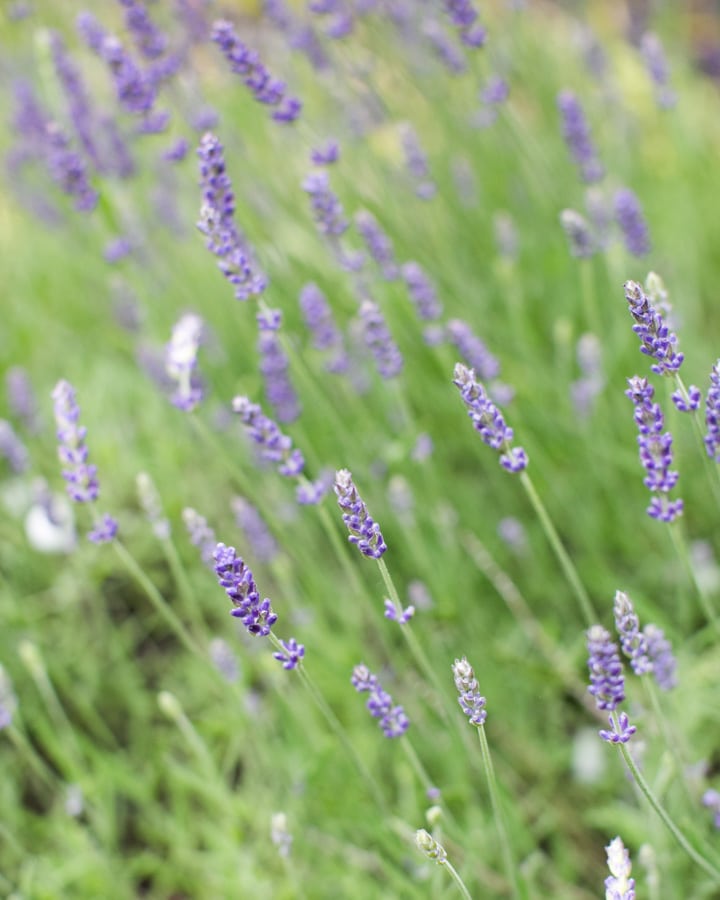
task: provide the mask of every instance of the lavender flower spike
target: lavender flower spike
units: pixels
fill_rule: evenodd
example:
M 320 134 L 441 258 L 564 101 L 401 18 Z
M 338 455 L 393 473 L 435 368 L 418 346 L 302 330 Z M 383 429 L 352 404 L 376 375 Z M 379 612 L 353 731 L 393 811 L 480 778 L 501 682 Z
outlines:
M 506 423 L 500 411 L 489 398 L 482 384 L 476 381 L 474 371 L 457 362 L 454 372 L 454 384 L 459 388 L 461 396 L 468 409 L 468 414 L 484 443 L 500 453 L 499 463 L 508 471 L 515 473 L 521 472 L 527 467 L 529 460 L 523 448 L 510 446 L 515 432 Z
M 705 405 L 705 420 L 707 432 L 704 440 L 708 456 L 716 462 L 720 464 L 720 359 L 718 359 L 712 368 L 710 375 L 710 387 L 707 391 Z
M 232 402 L 233 411 L 239 415 L 248 435 L 257 446 L 261 457 L 270 462 L 277 463 L 279 473 L 287 477 L 297 477 L 302 473 L 304 466 L 304 459 L 300 450 L 294 449 L 290 438 L 282 433 L 274 422 L 263 414 L 260 406 L 252 403 L 246 396 L 236 396 Z
M 14 473 L 19 474 L 26 470 L 28 466 L 29 460 L 27 449 L 7 420 L 0 419 L 0 458 L 5 458 Z
M 614 606 L 614 615 L 616 627 L 623 652 L 628 659 L 635 674 L 642 675 L 652 670 L 652 663 L 648 654 L 647 640 L 644 634 L 640 632 L 638 616 L 628 595 L 618 590 L 615 595 Z
M 655 494 L 647 511 L 650 517 L 670 523 L 682 513 L 683 501 L 679 499 L 670 501 L 667 495 L 675 485 L 679 477 L 677 472 L 670 469 L 672 462 L 672 435 L 668 432 L 663 432 L 664 424 L 664 417 L 660 406 L 653 402 L 654 389 L 646 379 L 635 376 L 628 380 L 629 388 L 625 393 L 632 401 L 635 407 L 634 419 L 639 431 L 638 442 L 640 459 L 647 473 L 644 482 L 645 486 Z
M 282 320 L 281 311 L 272 309 L 263 309 L 256 316 L 259 331 L 258 350 L 260 357 L 260 370 L 264 379 L 266 396 L 280 423 L 294 422 L 300 415 L 300 404 L 288 374 L 289 360 L 282 347 L 278 334 Z
M 576 258 L 590 258 L 598 249 L 588 223 L 584 217 L 572 209 L 564 209 L 560 215 L 560 223 L 566 235 L 571 255 Z
M 596 150 L 592 140 L 590 130 L 581 106 L 575 94 L 566 90 L 558 94 L 557 103 L 563 122 L 563 135 L 571 155 L 574 159 L 580 170 L 584 182 L 593 182 L 598 181 L 604 176 L 604 169 L 598 158 Z
M 677 683 L 676 672 L 676 662 L 670 642 L 665 636 L 663 630 L 654 624 L 647 624 L 643 630 L 643 634 L 647 647 L 647 652 L 651 662 L 653 675 L 661 690 L 668 691 L 675 687 Z
M 343 521 L 349 532 L 348 541 L 357 545 L 361 553 L 369 558 L 379 559 L 387 549 L 378 524 L 371 518 L 365 505 L 355 488 L 350 471 L 343 469 L 336 472 L 334 489 L 338 499 L 338 504 L 343 512 Z
M 379 724 L 385 736 L 390 739 L 402 736 L 408 729 L 410 724 L 402 706 L 393 706 L 392 697 L 384 691 L 377 677 L 365 665 L 361 664 L 354 668 L 351 680 L 353 687 L 360 693 L 369 693 L 367 708 L 373 717 L 380 720 Z
M 660 312 L 655 308 L 639 283 L 634 281 L 627 281 L 624 286 L 625 294 L 634 323 L 633 330 L 641 340 L 641 352 L 655 360 L 650 369 L 656 374 L 673 374 L 678 372 L 684 360 L 684 354 L 675 351 L 677 336 L 669 330 Z
M 317 228 L 320 233 L 332 236 L 339 236 L 345 232 L 350 225 L 345 218 L 341 203 L 331 188 L 328 173 L 323 170 L 310 173 L 302 183 L 302 189 L 310 196 L 312 208 Z
M 368 210 L 359 210 L 355 216 L 356 227 L 364 242 L 371 256 L 381 270 L 384 279 L 390 281 L 397 280 L 399 273 L 399 268 L 395 259 L 392 241 L 381 227 L 374 216 Z
M 182 316 L 173 328 L 170 342 L 166 345 L 165 364 L 166 371 L 176 384 L 176 388 L 171 398 L 171 402 L 182 411 L 189 412 L 196 408 L 203 396 L 202 388 L 196 372 L 198 352 L 203 333 L 203 321 L 199 316 L 191 313 Z
M 442 315 L 442 305 L 437 295 L 435 287 L 419 263 L 412 261 L 403 264 L 401 271 L 402 276 L 418 315 L 422 320 L 429 321 L 437 319 Z
M 630 877 L 631 871 L 631 864 L 628 851 L 619 836 L 614 838 L 606 848 L 608 868 L 611 874 L 605 881 L 606 895 L 606 900 L 635 900 L 635 880 Z
M 646 67 L 655 87 L 655 94 L 657 105 L 662 109 L 668 109 L 674 106 L 676 102 L 676 94 L 670 85 L 669 70 L 663 46 L 658 36 L 652 33 L 645 33 L 641 41 L 641 51 Z
M 618 716 L 617 723 L 612 715 L 608 718 L 610 730 L 604 729 L 599 731 L 599 735 L 604 741 L 616 744 L 621 743 L 627 743 L 637 730 L 636 726 L 629 724 L 629 719 L 626 713 L 620 712 Z
M 308 283 L 302 289 L 299 300 L 306 324 L 313 335 L 313 346 L 318 350 L 332 350 L 332 356 L 325 364 L 325 368 L 330 372 L 338 374 L 347 370 L 348 362 L 342 335 L 334 321 L 332 312 L 325 296 L 318 286 L 313 283 Z
M 461 660 L 456 659 L 452 667 L 455 685 L 459 695 L 458 700 L 464 714 L 469 718 L 469 724 L 479 728 L 484 725 L 487 715 L 485 707 L 486 699 L 480 695 L 479 686 L 472 667 L 464 656 Z
M 298 644 L 295 638 L 291 638 L 288 642 L 281 640 L 280 643 L 282 650 L 274 653 L 273 657 L 282 663 L 284 669 L 289 670 L 296 668 L 305 655 L 305 650 L 304 645 Z
M 416 833 L 416 844 L 421 853 L 429 859 L 439 865 L 444 865 L 447 860 L 447 854 L 443 846 L 424 829 L 419 829 Z
M 208 524 L 206 519 L 195 510 L 191 508 L 185 508 L 182 512 L 182 517 L 187 530 L 191 543 L 200 549 L 202 561 L 213 569 L 213 556 L 217 543 L 215 533 Z
M 215 570 L 220 586 L 224 588 L 234 607 L 230 614 L 240 619 L 250 634 L 266 637 L 277 620 L 277 615 L 273 612 L 270 600 L 266 598 L 261 601 L 252 573 L 242 560 L 236 553 L 235 548 L 218 543 L 214 552 Z
M 88 463 L 88 450 L 85 442 L 86 428 L 79 425 L 80 408 L 77 404 L 75 391 L 68 381 L 59 381 L 51 394 L 54 401 L 54 414 L 58 429 L 57 436 L 59 443 L 58 453 L 60 460 L 66 467 L 62 473 L 67 483 L 68 494 L 73 501 L 81 503 L 93 502 L 99 497 L 99 489 L 96 466 Z
M 378 305 L 370 300 L 366 300 L 361 303 L 359 313 L 363 328 L 365 343 L 375 360 L 378 371 L 382 378 L 389 379 L 396 377 L 401 373 L 403 366 L 403 358 L 397 345 L 391 336 L 384 317 Z
M 640 257 L 646 255 L 650 249 L 650 245 L 647 227 L 638 198 L 630 189 L 624 188 L 617 192 L 614 199 L 615 217 L 623 233 L 626 247 L 632 255 Z
M 616 644 L 612 641 L 610 635 L 606 629 L 600 625 L 594 625 L 587 631 L 588 663 L 590 678 L 589 692 L 595 697 L 597 708 L 601 710 L 614 711 L 625 699 L 622 665 Z

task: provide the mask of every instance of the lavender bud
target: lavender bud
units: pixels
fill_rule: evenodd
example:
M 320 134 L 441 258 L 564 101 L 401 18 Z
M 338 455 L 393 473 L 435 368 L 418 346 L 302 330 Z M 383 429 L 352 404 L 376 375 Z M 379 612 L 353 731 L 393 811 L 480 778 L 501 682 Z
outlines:
M 258 350 L 260 357 L 260 370 L 264 379 L 266 396 L 280 423 L 294 422 L 300 415 L 300 406 L 297 395 L 290 381 L 288 373 L 289 361 L 281 345 L 278 334 L 282 320 L 282 316 L 279 310 L 263 310 L 257 314 L 256 319 L 259 327 Z
M 484 725 L 488 713 L 485 708 L 486 700 L 479 692 L 479 686 L 472 667 L 464 656 L 461 660 L 456 659 L 452 667 L 455 685 L 459 695 L 458 700 L 464 714 L 469 718 L 469 724 L 479 728 Z
M 641 340 L 641 352 L 655 360 L 650 370 L 657 374 L 673 374 L 679 371 L 684 359 L 684 354 L 676 352 L 677 336 L 671 332 L 659 311 L 652 305 L 639 282 L 629 281 L 624 284 L 625 295 L 634 323 L 633 330 Z
M 98 194 L 89 183 L 86 165 L 82 157 L 70 148 L 70 141 L 57 123 L 48 123 L 46 131 L 46 158 L 48 170 L 52 178 L 62 191 L 75 199 L 75 209 L 80 212 L 91 212 L 97 204 Z
M 567 238 L 571 255 L 576 258 L 589 258 L 595 253 L 597 248 L 588 223 L 580 214 L 570 209 L 564 209 L 560 215 L 560 221 Z
M 258 562 L 269 563 L 278 556 L 278 545 L 256 507 L 243 497 L 236 496 L 231 501 L 231 507 L 238 525 L 243 531 L 254 557 Z
M 635 726 L 629 724 L 629 719 L 626 713 L 620 711 L 617 724 L 612 715 L 608 719 L 610 726 L 609 730 L 604 729 L 599 731 L 599 736 L 605 741 L 616 744 L 628 742 L 637 729 Z
M 439 865 L 445 864 L 447 860 L 447 854 L 444 848 L 424 829 L 419 829 L 416 833 L 416 844 L 419 850 L 430 860 Z
M 325 166 L 333 164 L 340 158 L 340 147 L 338 142 L 334 140 L 328 140 L 322 145 L 311 149 L 310 159 L 312 164 L 318 166 Z
M 616 192 L 614 199 L 615 217 L 623 233 L 626 248 L 632 255 L 640 257 L 645 255 L 650 251 L 650 246 L 647 225 L 637 196 L 630 189 L 622 189 Z
M 185 159 L 190 148 L 189 142 L 185 137 L 180 137 L 162 153 L 162 160 L 172 163 L 179 163 Z
M 528 543 L 525 529 L 521 522 L 515 517 L 504 517 L 498 522 L 497 531 L 499 536 L 510 549 L 515 553 L 521 555 L 527 552 Z
M 384 614 L 385 618 L 403 625 L 407 624 L 413 616 L 415 612 L 415 607 L 410 605 L 404 609 L 401 607 L 396 607 L 392 600 L 385 598 L 384 603 L 385 609 Z
M 594 625 L 587 631 L 588 663 L 590 678 L 589 692 L 595 697 L 598 710 L 614 711 L 625 698 L 622 665 L 616 644 L 612 641 L 609 633 L 600 625 Z
M 627 594 L 618 590 L 615 595 L 614 606 L 614 613 L 615 623 L 623 652 L 628 659 L 635 674 L 642 675 L 652 670 L 652 663 L 648 654 L 648 648 L 646 636 L 639 630 L 639 620 L 632 603 Z
M 676 672 L 676 660 L 673 654 L 671 644 L 664 634 L 663 630 L 652 624 L 647 624 L 643 630 L 643 635 L 647 649 L 647 653 L 651 663 L 653 676 L 661 689 L 667 691 L 675 687 L 677 683 Z
M 318 505 L 323 499 L 329 490 L 333 483 L 333 475 L 331 470 L 324 470 L 321 474 L 319 478 L 314 481 L 300 484 L 296 490 L 296 499 L 299 505 Z
M 710 375 L 710 386 L 706 394 L 705 409 L 705 420 L 707 432 L 704 439 L 708 456 L 716 462 L 720 462 L 720 358 L 712 367 Z
M 219 583 L 233 604 L 231 615 L 240 619 L 251 635 L 267 636 L 277 620 L 277 615 L 273 612 L 270 599 L 261 600 L 252 574 L 241 558 L 237 556 L 234 548 L 218 543 L 214 552 L 215 570 Z
M 349 542 L 357 545 L 362 554 L 370 558 L 379 559 L 387 549 L 379 526 L 370 516 L 366 506 L 360 497 L 354 485 L 350 471 L 343 469 L 336 472 L 334 489 L 338 499 L 338 504 L 343 512 L 343 521 L 349 532 Z
M 261 457 L 269 462 L 277 463 L 279 473 L 287 477 L 297 477 L 302 473 L 304 466 L 304 459 L 301 452 L 293 447 L 291 439 L 282 433 L 276 424 L 263 414 L 260 406 L 252 403 L 246 396 L 236 396 L 232 402 L 233 411 L 240 416 L 243 425 L 249 437 L 257 446 Z
M 652 33 L 647 33 L 642 36 L 640 48 L 646 67 L 655 87 L 656 102 L 661 109 L 668 109 L 674 106 L 677 98 L 669 83 L 669 70 L 663 46 L 658 36 Z
M 454 372 L 454 384 L 459 388 L 462 399 L 466 406 L 474 427 L 478 432 L 485 443 L 500 454 L 499 461 L 502 467 L 510 472 L 517 473 L 522 471 L 528 466 L 528 458 L 523 448 L 510 446 L 515 432 L 506 423 L 501 413 L 488 397 L 483 385 L 476 381 L 474 371 L 457 362 Z
M 315 283 L 309 283 L 304 286 L 300 295 L 300 304 L 306 324 L 313 335 L 313 346 L 319 350 L 332 350 L 332 356 L 325 364 L 327 370 L 334 373 L 340 373 L 347 370 L 348 363 L 342 335 L 335 324 L 330 307 L 323 293 Z
M 604 176 L 604 169 L 599 160 L 591 135 L 589 126 L 577 97 L 570 91 L 561 91 L 557 98 L 557 104 L 563 120 L 563 135 L 569 151 L 579 168 L 584 181 L 589 182 L 599 181 Z
M 709 789 L 703 794 L 702 801 L 703 806 L 711 810 L 714 815 L 714 824 L 717 829 L 720 829 L 720 792 L 713 789 Z
M 442 0 L 445 10 L 453 26 L 457 28 L 462 42 L 471 48 L 479 48 L 485 43 L 486 35 L 484 28 L 477 21 L 478 13 L 471 0 Z
M 368 210 L 361 210 L 356 213 L 355 218 L 356 227 L 364 242 L 370 255 L 380 268 L 384 279 L 390 281 L 397 280 L 399 273 L 399 268 L 395 259 L 392 241 L 381 227 L 374 216 Z
M 213 556 L 217 543 L 215 533 L 212 528 L 208 525 L 207 520 L 192 508 L 185 508 L 182 513 L 182 517 L 188 532 L 191 543 L 200 549 L 202 561 L 211 568 L 213 568 Z
M 489 381 L 497 377 L 500 371 L 500 365 L 498 361 L 488 350 L 484 343 L 473 331 L 469 324 L 459 319 L 450 319 L 447 324 L 446 330 L 448 338 L 455 346 L 469 367 L 477 373 L 480 379 Z
M 37 400 L 28 375 L 25 369 L 17 366 L 8 370 L 5 379 L 8 403 L 11 412 L 20 419 L 29 433 L 36 434 L 40 429 L 40 425 Z
M 152 20 L 145 6 L 136 0 L 120 0 L 126 8 L 125 19 L 125 25 L 132 36 L 137 48 L 146 59 L 154 60 L 163 55 L 167 49 L 168 43 L 167 38 Z
M 384 691 L 377 677 L 364 665 L 360 663 L 353 671 L 351 682 L 356 691 L 369 693 L 369 697 L 366 705 L 368 710 L 373 717 L 379 720 L 379 725 L 385 736 L 390 739 L 402 736 L 408 729 L 410 724 L 402 706 L 393 706 L 392 697 Z
M 75 392 L 69 382 L 63 380 L 57 383 L 52 393 L 59 445 L 58 450 L 59 459 L 65 467 L 62 474 L 67 483 L 68 496 L 75 502 L 83 503 L 95 501 L 99 495 L 99 487 L 97 477 L 97 467 L 87 463 L 88 451 L 85 441 L 86 428 L 79 425 L 80 410 L 77 404 Z
M 463 73 L 466 69 L 465 57 L 456 43 L 439 23 L 431 19 L 424 22 L 422 28 L 423 34 L 427 39 L 435 54 L 440 61 L 453 76 Z
M 89 532 L 87 536 L 90 541 L 96 544 L 102 544 L 112 542 L 117 535 L 118 529 L 118 524 L 116 520 L 108 514 L 104 514 L 96 523 L 93 529 Z
M 416 184 L 415 194 L 421 199 L 429 200 L 435 195 L 437 188 L 431 177 L 426 156 L 421 146 L 417 135 L 412 126 L 406 123 L 402 126 L 401 135 L 401 140 L 405 158 L 406 168 Z
M 203 397 L 203 389 L 196 371 L 198 350 L 203 336 L 204 323 L 200 317 L 189 312 L 180 318 L 173 328 L 170 342 L 166 345 L 165 360 L 165 370 L 176 385 L 170 401 L 178 408 L 188 413 L 197 407 Z
M 360 307 L 359 314 L 362 323 L 365 343 L 375 360 L 379 374 L 385 379 L 397 377 L 401 373 L 403 366 L 403 358 L 387 327 L 385 320 L 378 305 L 370 300 L 364 300 Z
M 284 669 L 289 670 L 295 669 L 299 665 L 305 654 L 305 649 L 303 645 L 297 643 L 294 637 L 287 642 L 280 640 L 282 650 L 273 654 L 274 658 L 282 663 Z
M 605 881 L 606 897 L 610 900 L 635 900 L 635 880 L 630 877 L 631 871 L 631 864 L 628 852 L 619 836 L 614 838 L 606 848 L 608 868 L 611 874 Z
M 401 273 L 419 318 L 425 321 L 437 320 L 442 314 L 442 305 L 437 295 L 435 287 L 419 263 L 410 260 L 402 266 Z
M 694 385 L 689 385 L 686 395 L 682 390 L 676 390 L 671 396 L 672 401 L 679 412 L 693 412 L 698 410 L 701 404 L 702 396 L 700 389 Z
M 29 464 L 29 458 L 27 450 L 25 446 L 17 435 L 9 422 L 0 418 L 0 457 L 4 457 L 7 461 L 11 469 L 14 473 L 19 474 L 26 470 Z
M 347 230 L 349 223 L 345 218 L 342 206 L 339 200 L 332 190 L 327 172 L 321 170 L 309 174 L 302 183 L 302 188 L 310 197 L 312 210 L 318 231 L 322 234 L 339 237 Z

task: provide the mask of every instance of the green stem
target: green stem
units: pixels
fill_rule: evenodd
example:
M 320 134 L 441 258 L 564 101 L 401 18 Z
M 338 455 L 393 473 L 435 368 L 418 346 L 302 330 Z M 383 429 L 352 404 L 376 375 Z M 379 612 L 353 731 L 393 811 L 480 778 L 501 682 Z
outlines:
M 693 410 L 690 414 L 696 435 L 699 439 L 699 451 L 703 460 L 703 467 L 711 467 L 713 471 L 708 473 L 712 486 L 716 501 L 720 506 L 720 469 L 717 464 L 707 455 L 703 429 L 698 414 L 698 410 Z M 687 389 L 679 373 L 675 372 L 674 377 L 677 387 L 685 403 L 689 406 L 689 397 Z
M 17 729 L 13 724 L 7 730 L 10 739 L 18 751 L 26 760 L 31 768 L 36 774 L 42 780 L 51 788 L 55 787 L 56 778 L 48 766 L 22 732 Z
M 618 747 L 633 778 L 653 809 L 666 826 L 685 853 L 717 883 L 720 883 L 720 870 L 710 863 L 693 848 L 684 835 L 675 824 L 670 816 L 655 796 L 638 767 L 633 760 L 626 743 L 619 743 Z M 614 720 L 617 714 L 613 713 Z
M 449 861 L 446 859 L 441 865 L 449 872 L 464 899 L 466 900 L 473 900 L 461 877 Z
M 684 536 L 679 522 L 668 523 L 668 528 L 674 547 L 683 566 L 689 578 L 696 590 L 704 613 L 709 624 L 720 633 L 720 622 L 709 595 L 697 577 L 695 569 L 690 560 Z
M 577 571 L 560 539 L 551 519 L 530 478 L 526 471 L 521 471 L 520 480 L 545 532 L 546 536 L 577 599 L 588 627 L 592 626 L 597 620 L 591 601 L 581 581 Z
M 504 864 L 507 877 L 512 887 L 513 897 L 522 898 L 526 896 L 520 885 L 517 875 L 517 871 L 510 844 L 498 792 L 496 778 L 484 727 L 482 724 L 477 730 L 480 743 L 482 757 L 488 783 L 489 792 Z
M 174 579 L 175 583 L 182 598 L 186 613 L 194 628 L 201 635 L 205 629 L 205 623 L 199 606 L 196 600 L 191 584 L 172 538 L 168 538 L 160 541 L 165 557 Z

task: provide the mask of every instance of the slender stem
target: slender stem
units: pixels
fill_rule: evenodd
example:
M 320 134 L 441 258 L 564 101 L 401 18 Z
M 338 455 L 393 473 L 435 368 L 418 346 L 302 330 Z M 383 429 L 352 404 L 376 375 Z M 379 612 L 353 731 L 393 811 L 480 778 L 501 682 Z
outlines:
M 18 751 L 22 754 L 36 774 L 51 787 L 55 788 L 56 777 L 46 763 L 23 733 L 12 724 L 7 730 L 8 735 Z
M 593 609 L 592 604 L 576 569 L 559 537 L 546 509 L 526 471 L 521 471 L 520 476 L 521 482 L 545 532 L 546 536 L 577 599 L 586 622 L 589 627 L 597 621 L 597 617 Z
M 473 900 L 461 877 L 449 861 L 446 859 L 442 864 L 444 868 L 448 871 L 455 882 L 462 896 L 467 900 Z
M 679 522 L 668 523 L 668 528 L 674 547 L 683 566 L 689 578 L 693 584 L 698 594 L 702 608 L 708 622 L 716 631 L 720 632 L 720 621 L 709 595 L 697 577 L 695 569 L 690 560 L 686 543 Z
M 162 617 L 186 648 L 191 652 L 205 659 L 205 654 L 189 633 L 177 615 L 162 596 L 159 591 L 148 576 L 122 543 L 115 539 L 112 543 L 116 552 L 128 570 L 144 591 L 157 613 Z
M 693 848 L 684 835 L 675 824 L 670 816 L 653 793 L 633 759 L 626 744 L 619 742 L 618 747 L 633 778 L 651 806 L 672 834 L 676 841 L 689 857 L 711 877 L 716 883 L 720 883 L 720 870 L 709 862 Z
M 703 459 L 703 466 L 712 468 L 713 472 L 708 472 L 712 487 L 716 501 L 720 506 L 720 469 L 707 454 L 705 443 L 705 437 L 697 410 L 689 412 L 691 417 L 694 429 L 699 440 L 699 451 Z M 687 389 L 679 373 L 675 372 L 674 377 L 678 390 L 686 404 L 689 405 L 689 397 Z
M 191 584 L 172 538 L 168 538 L 160 541 L 166 560 L 170 569 L 186 610 L 186 614 L 199 634 L 205 631 L 205 623 L 199 606 L 196 600 Z
M 526 894 L 521 889 L 517 874 L 517 868 L 513 856 L 498 793 L 496 778 L 484 727 L 482 724 L 477 730 L 482 756 L 487 778 L 490 797 L 507 877 L 511 885 L 514 897 L 523 898 Z

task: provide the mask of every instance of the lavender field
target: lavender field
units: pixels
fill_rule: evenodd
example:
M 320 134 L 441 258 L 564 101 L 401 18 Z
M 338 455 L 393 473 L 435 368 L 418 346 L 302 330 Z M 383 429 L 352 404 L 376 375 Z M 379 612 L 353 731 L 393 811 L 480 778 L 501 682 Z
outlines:
M 3 4 L 0 25 L 3 178 L 0 217 L 4 311 L 0 343 L 0 896 L 18 900 L 450 898 L 707 900 L 720 897 L 720 531 L 720 216 L 720 100 L 711 46 L 720 26 L 710 13 L 669 4 L 497 2 L 466 0 L 267 0 L 259 6 L 210 0 L 113 0 L 85 5 L 37 0 Z

